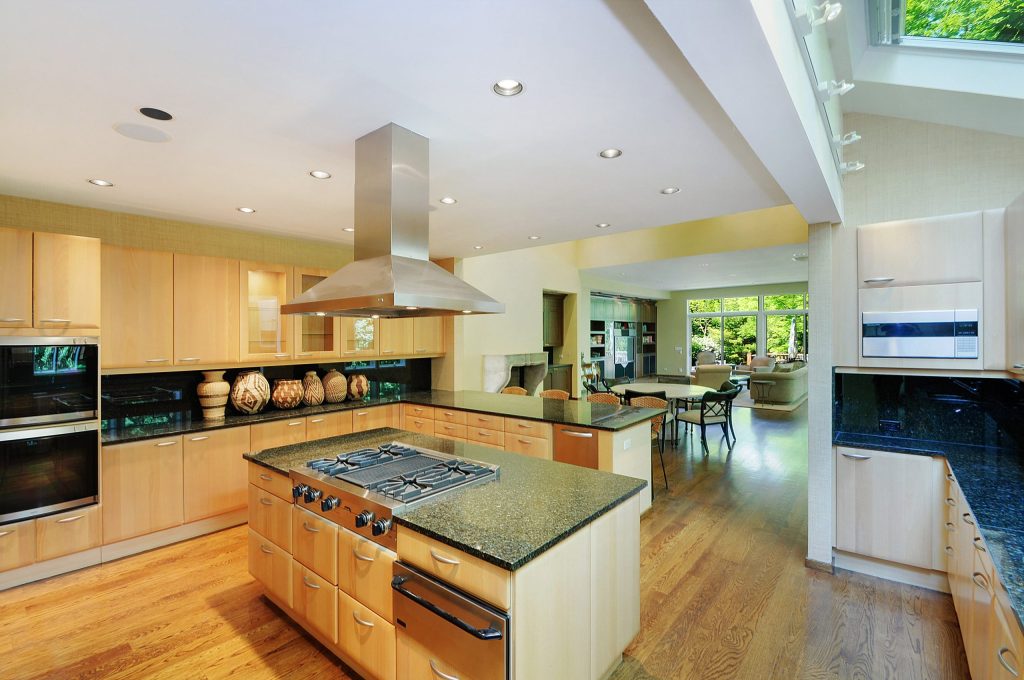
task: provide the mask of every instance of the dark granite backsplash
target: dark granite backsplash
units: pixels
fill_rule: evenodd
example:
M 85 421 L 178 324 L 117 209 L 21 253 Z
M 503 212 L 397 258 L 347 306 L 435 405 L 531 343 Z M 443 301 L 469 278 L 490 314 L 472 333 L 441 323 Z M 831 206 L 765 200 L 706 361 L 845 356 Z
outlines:
M 942 442 L 1015 449 L 1024 443 L 1024 388 L 1019 381 L 1011 379 L 913 376 L 849 373 L 836 373 L 834 377 L 834 432 L 875 436 L 895 439 Z

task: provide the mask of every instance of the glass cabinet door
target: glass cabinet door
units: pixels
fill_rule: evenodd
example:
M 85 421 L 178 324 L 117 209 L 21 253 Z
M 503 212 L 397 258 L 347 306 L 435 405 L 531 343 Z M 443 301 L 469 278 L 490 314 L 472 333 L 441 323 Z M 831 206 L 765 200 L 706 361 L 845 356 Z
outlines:
M 379 319 L 342 317 L 342 334 L 343 340 L 342 353 L 343 357 L 360 356 L 377 356 L 379 352 L 378 340 L 379 336 Z
M 276 359 L 291 359 L 293 351 L 292 316 L 280 314 L 280 307 L 293 297 L 292 268 L 287 266 L 242 262 L 240 268 L 240 294 L 242 305 L 240 323 L 240 334 L 241 338 L 240 361 Z
M 338 317 L 328 317 L 293 315 L 292 319 L 295 329 L 295 358 L 328 358 L 340 356 L 341 346 L 340 337 L 341 323 Z M 303 293 L 326 278 L 331 272 L 326 270 L 301 268 L 295 267 L 294 288 L 296 296 Z

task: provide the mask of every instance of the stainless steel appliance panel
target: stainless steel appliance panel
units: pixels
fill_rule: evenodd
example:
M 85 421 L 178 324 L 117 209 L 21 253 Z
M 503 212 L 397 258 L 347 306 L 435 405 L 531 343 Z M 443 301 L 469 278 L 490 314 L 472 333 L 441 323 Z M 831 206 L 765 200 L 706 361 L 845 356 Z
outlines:
M 73 337 L 65 338 L 21 337 L 0 337 L 0 428 L 18 427 L 95 419 L 98 415 L 99 365 L 99 349 L 96 338 Z
M 883 312 L 863 312 L 862 317 L 862 357 L 873 357 L 977 359 L 979 354 L 979 315 L 977 309 Z

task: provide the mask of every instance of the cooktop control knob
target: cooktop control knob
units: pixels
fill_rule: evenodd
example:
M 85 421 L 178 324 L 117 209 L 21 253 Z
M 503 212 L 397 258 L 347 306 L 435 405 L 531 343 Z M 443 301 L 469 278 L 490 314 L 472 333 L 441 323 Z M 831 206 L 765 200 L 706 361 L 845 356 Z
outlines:
M 392 525 L 392 520 L 389 518 L 385 519 L 380 519 L 375 521 L 372 526 L 371 531 L 373 536 L 380 536 L 388 532 Z
M 329 496 L 321 501 L 321 509 L 324 511 L 328 511 L 336 508 L 340 505 L 340 500 L 334 496 Z
M 365 527 L 375 520 L 375 514 L 367 509 L 355 516 L 355 526 L 358 528 Z
M 308 488 L 304 495 L 304 499 L 306 503 L 312 503 L 319 499 L 322 495 L 322 491 L 318 489 Z
M 293 498 L 299 498 L 309 491 L 309 487 L 304 484 L 299 484 L 293 487 L 292 492 Z

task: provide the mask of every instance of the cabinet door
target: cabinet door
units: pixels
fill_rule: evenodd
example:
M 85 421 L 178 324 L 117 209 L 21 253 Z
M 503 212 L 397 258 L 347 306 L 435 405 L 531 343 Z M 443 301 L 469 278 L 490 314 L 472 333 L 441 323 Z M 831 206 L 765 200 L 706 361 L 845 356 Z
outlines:
M 34 326 L 41 328 L 72 328 L 95 329 L 100 328 L 101 251 L 99 239 L 39 232 L 35 232 L 33 251 L 33 310 Z
M 338 603 L 337 588 L 298 562 L 293 562 L 292 568 L 293 578 L 293 608 L 309 625 L 312 629 L 320 633 L 332 643 L 337 643 L 337 609 Z
M 353 431 L 352 411 L 340 411 L 331 413 L 325 413 L 315 416 L 306 417 L 306 441 L 349 434 Z
M 0 290 L 4 291 L 0 299 L 0 328 L 28 328 L 32 326 L 32 297 L 33 235 L 31 231 L 8 229 L 0 229 Z
M 292 580 L 293 562 L 289 553 L 263 537 L 251 528 L 248 535 L 248 564 L 250 574 L 265 587 L 269 594 L 288 607 L 292 607 Z
M 35 561 L 36 549 L 36 532 L 34 519 L 0 526 L 0 571 L 12 569 L 30 564 Z
M 379 319 L 342 317 L 341 321 L 342 335 L 342 355 L 347 358 L 358 356 L 378 356 Z
M 99 507 L 95 505 L 41 518 L 36 520 L 36 557 L 39 562 L 97 547 L 101 544 L 101 520 Z
M 250 448 L 250 428 L 246 426 L 216 430 L 183 436 L 184 522 L 190 522 L 218 515 L 246 507 L 248 482 L 247 463 L 242 457 Z
M 239 280 L 237 260 L 192 255 L 174 254 L 174 291 L 173 298 L 174 360 L 176 365 L 218 365 L 238 363 Z
M 564 426 L 555 424 L 553 428 L 553 460 L 599 470 L 599 439 L 596 431 L 585 428 Z
M 108 544 L 183 524 L 183 475 L 182 436 L 150 440 L 102 447 L 101 496 L 103 543 Z
M 295 332 L 294 347 L 294 357 L 314 359 L 339 357 L 341 350 L 341 320 L 337 317 L 293 315 L 291 317 Z M 327 277 L 331 272 L 327 270 L 295 267 L 293 288 L 296 295 L 302 294 Z
M 340 590 L 338 594 L 338 645 L 343 652 L 356 661 L 371 674 L 372 680 L 395 680 L 395 629 L 393 625 L 379 616 L 370 609 Z M 391 590 L 388 582 L 387 591 Z
M 444 319 L 440 317 L 418 317 L 413 319 L 413 334 L 415 354 L 435 355 L 435 354 L 445 354 L 443 329 L 444 325 Z
M 338 570 L 337 566 L 338 550 L 338 535 L 339 527 L 315 514 L 297 506 L 292 507 L 292 552 L 294 559 L 334 585 L 338 582 Z
M 413 354 L 414 344 L 414 320 L 410 318 L 404 319 L 380 319 L 378 323 L 379 337 L 379 353 L 382 358 L 393 355 L 400 356 L 408 356 Z
M 351 596 L 367 606 L 387 621 L 393 622 L 392 591 L 390 586 L 396 554 L 385 548 L 342 527 L 339 531 L 338 579 L 339 587 Z
M 293 504 L 288 502 L 253 484 L 248 484 L 249 527 L 287 552 L 291 552 L 292 545 L 291 534 Z
M 109 368 L 169 366 L 173 364 L 173 254 L 114 246 L 103 244 L 102 249 L 101 317 L 103 330 L 102 367 Z
M 983 267 L 983 221 L 981 212 L 969 213 L 865 225 L 858 228 L 858 268 L 861 287 L 898 286 L 982 281 Z
M 942 507 L 939 493 L 934 490 L 931 457 L 836 447 L 836 547 L 842 550 L 899 563 L 931 569 L 932 559 L 933 533 L 941 524 L 937 508 Z
M 357 410 L 353 412 L 353 432 L 361 432 L 373 429 L 394 426 L 392 415 L 392 407 L 388 406 L 380 406 Z
M 241 361 L 288 359 L 292 358 L 292 315 L 282 315 L 279 308 L 293 297 L 292 267 L 242 261 L 240 265 L 239 275 L 240 307 L 240 331 L 241 343 L 239 356 Z
M 993 678 L 997 659 L 995 653 L 996 628 L 998 621 L 995 609 L 994 586 L 991 575 L 976 554 L 970 578 L 971 594 L 971 611 L 967 622 L 961 622 L 961 629 L 965 645 L 965 649 L 972 678 Z
M 270 448 L 295 444 L 306 441 L 306 419 L 301 417 L 289 419 L 274 421 L 252 425 L 250 429 L 250 447 L 252 451 L 260 451 Z

